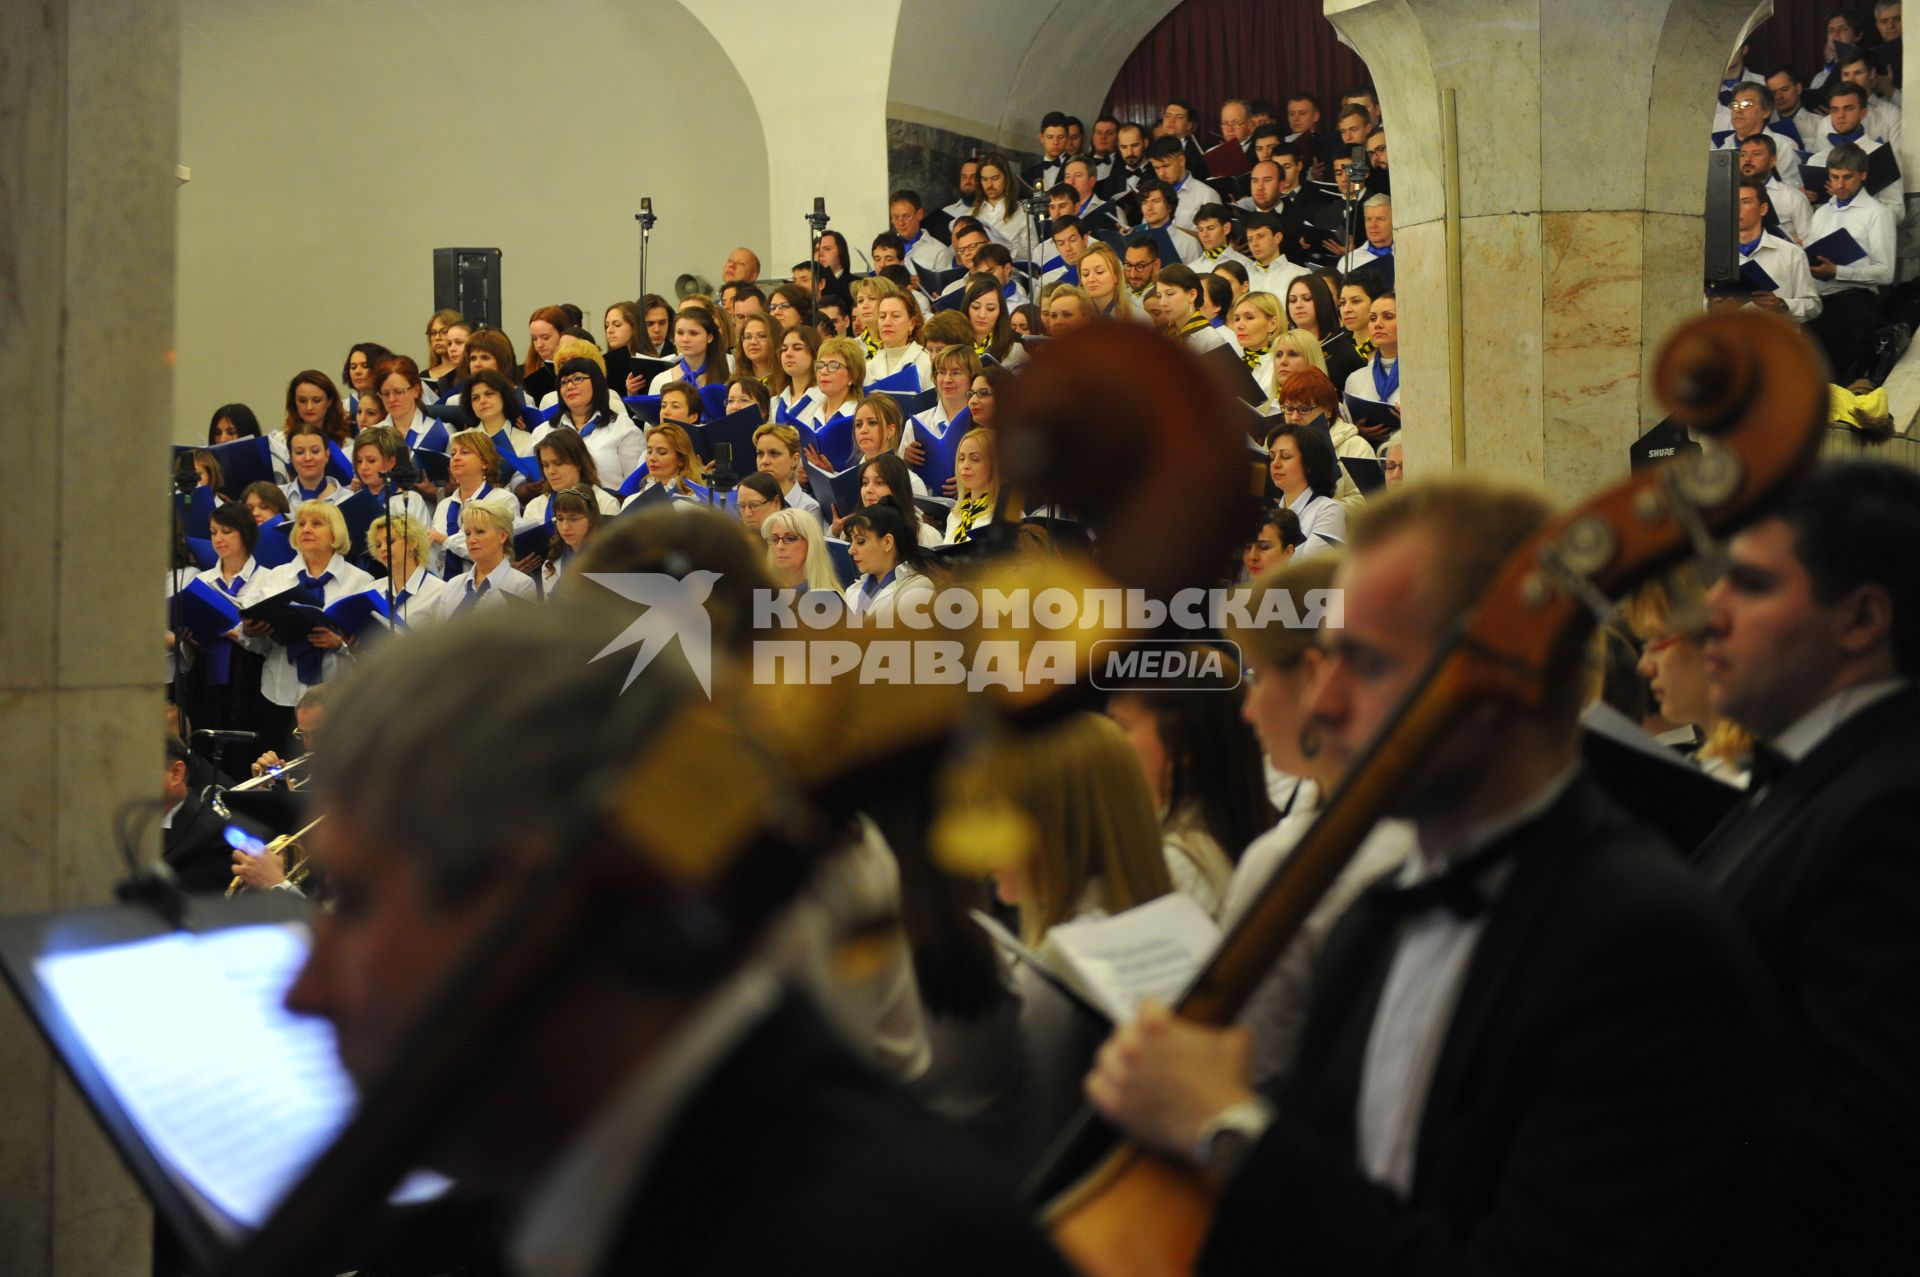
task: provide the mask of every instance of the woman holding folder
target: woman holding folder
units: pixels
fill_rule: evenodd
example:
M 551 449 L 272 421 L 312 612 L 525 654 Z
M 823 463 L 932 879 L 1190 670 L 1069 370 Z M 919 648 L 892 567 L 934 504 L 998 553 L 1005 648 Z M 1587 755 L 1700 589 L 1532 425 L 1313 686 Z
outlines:
M 902 457 L 917 470 L 927 464 L 929 456 L 927 439 L 943 444 L 967 411 L 971 386 L 981 370 L 978 358 L 968 345 L 944 347 L 932 360 L 936 404 L 912 418 L 912 427 L 900 450 Z M 955 485 L 950 473 L 943 487 L 943 495 L 953 496 Z
M 345 558 L 351 543 L 344 519 L 334 504 L 311 500 L 293 512 L 291 540 L 296 558 L 280 567 L 257 572 L 240 597 L 243 612 L 286 595 L 289 601 L 325 608 L 375 587 L 374 579 Z M 307 688 L 335 681 L 344 671 L 341 664 L 352 656 L 340 631 L 316 625 L 303 636 L 276 635 L 267 619 L 248 619 L 240 628 L 247 647 L 265 657 L 260 684 L 269 728 L 262 734 L 262 745 L 291 757 L 294 708 Z
M 771 476 L 780 487 L 783 504 L 788 508 L 817 517 L 821 514 L 819 503 L 807 490 L 803 482 L 804 472 L 801 437 L 794 426 L 777 423 L 769 423 L 756 430 L 753 436 L 757 469 Z
M 1397 354 L 1397 303 L 1394 291 L 1389 289 L 1377 294 L 1369 305 L 1369 333 L 1374 352 L 1368 364 L 1351 374 L 1344 387 L 1346 393 L 1358 406 L 1353 408 L 1355 424 L 1364 438 L 1376 445 L 1384 440 L 1397 425 L 1400 399 Z M 1368 405 L 1386 405 L 1394 411 L 1385 413 L 1368 409 Z
M 189 678 L 188 705 L 191 721 L 203 727 L 256 732 L 263 726 L 260 715 L 261 657 L 246 647 L 238 624 L 227 634 L 199 644 L 201 651 Z M 260 571 L 251 554 L 257 538 L 257 526 L 248 508 L 235 501 L 216 506 L 210 517 L 210 540 L 218 562 L 214 566 L 198 573 L 196 577 L 238 607 L 248 585 Z

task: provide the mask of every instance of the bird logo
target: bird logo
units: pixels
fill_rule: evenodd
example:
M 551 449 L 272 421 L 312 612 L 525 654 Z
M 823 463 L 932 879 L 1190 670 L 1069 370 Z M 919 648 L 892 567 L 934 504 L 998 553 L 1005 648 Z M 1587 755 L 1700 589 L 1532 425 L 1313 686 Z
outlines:
M 712 650 L 711 619 L 704 605 L 722 574 L 698 569 L 677 577 L 663 573 L 586 573 L 584 577 L 624 598 L 643 605 L 647 610 L 593 657 L 595 661 L 634 646 L 639 647 L 621 691 L 625 691 L 648 665 L 677 638 L 685 661 L 706 694 L 711 698 Z

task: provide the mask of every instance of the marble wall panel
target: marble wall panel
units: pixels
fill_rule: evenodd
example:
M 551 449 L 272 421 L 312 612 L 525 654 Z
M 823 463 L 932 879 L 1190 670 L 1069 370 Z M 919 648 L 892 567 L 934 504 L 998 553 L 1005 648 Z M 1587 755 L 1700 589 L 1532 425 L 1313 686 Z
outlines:
M 1542 380 L 1545 438 L 1549 441 L 1542 478 L 1555 493 L 1572 499 L 1611 482 L 1627 471 L 1627 448 L 1638 434 L 1641 369 L 1642 214 L 1637 212 L 1545 213 L 1542 218 Z

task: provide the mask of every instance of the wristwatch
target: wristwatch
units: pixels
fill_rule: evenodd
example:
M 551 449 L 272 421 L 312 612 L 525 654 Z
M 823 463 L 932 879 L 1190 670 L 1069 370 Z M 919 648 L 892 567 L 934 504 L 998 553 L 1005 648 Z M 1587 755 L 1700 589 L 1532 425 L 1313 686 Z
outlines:
M 1198 1166 L 1224 1180 L 1233 1176 L 1272 1123 L 1276 1112 L 1266 1099 L 1255 1097 L 1237 1103 L 1218 1113 L 1201 1128 L 1194 1146 L 1193 1159 Z

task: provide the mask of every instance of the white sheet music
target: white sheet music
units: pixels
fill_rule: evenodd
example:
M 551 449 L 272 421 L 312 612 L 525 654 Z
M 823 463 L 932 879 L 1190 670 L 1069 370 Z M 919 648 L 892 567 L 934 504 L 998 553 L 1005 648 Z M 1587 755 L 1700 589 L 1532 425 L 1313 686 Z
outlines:
M 337 1061 L 330 1025 L 286 1012 L 280 1002 L 306 955 L 311 935 L 303 925 L 233 927 L 202 935 L 176 933 L 135 943 L 54 955 L 37 961 L 36 970 L 157 1159 L 233 1222 L 256 1228 L 345 1124 L 356 1102 L 354 1088 Z
M 1219 941 L 1220 929 L 1194 900 L 1173 891 L 1118 915 L 1061 924 L 1048 932 L 1048 945 L 1063 958 L 1064 964 L 1119 1023 L 1132 1018 L 1142 1000 L 1150 997 L 1169 1004 L 1176 1003 Z

